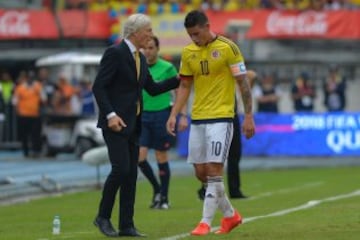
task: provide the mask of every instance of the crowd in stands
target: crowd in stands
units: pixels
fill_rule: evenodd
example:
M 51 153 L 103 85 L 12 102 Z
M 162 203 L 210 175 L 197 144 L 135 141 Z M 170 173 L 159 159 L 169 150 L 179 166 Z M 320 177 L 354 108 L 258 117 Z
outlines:
M 1 73 L 0 84 L 0 97 L 5 106 L 11 105 L 16 109 L 21 101 L 22 99 L 17 96 L 15 101 L 14 95 L 15 96 L 16 89 L 25 82 L 28 90 L 34 86 L 41 97 L 41 101 L 37 101 L 42 114 L 71 115 L 95 115 L 95 104 L 92 100 L 91 83 L 88 79 L 70 80 L 64 74 L 60 74 L 55 82 L 51 81 L 49 78 L 48 72 L 46 68 L 40 68 L 36 74 L 32 71 L 20 71 L 15 81 L 12 77 L 6 70 Z M 34 107 L 34 103 L 33 105 L 28 107 Z
M 76 81 L 69 79 L 63 74 L 59 74 L 56 80 L 50 81 L 47 69 L 43 68 L 38 70 L 37 75 L 33 72 L 21 71 L 15 79 L 7 71 L 3 71 L 0 76 L 0 112 L 5 118 L 0 120 L 0 142 L 8 140 L 21 139 L 25 156 L 35 156 L 39 154 L 41 142 L 40 134 L 44 120 L 50 116 L 69 117 L 83 117 L 96 116 L 96 107 L 91 89 L 92 83 L 86 79 L 80 79 Z M 345 111 L 347 106 L 346 85 L 346 79 L 337 65 L 331 65 L 327 75 L 322 79 L 313 79 L 308 72 L 303 72 L 293 79 L 288 79 L 288 88 L 279 85 L 284 81 L 279 81 L 276 73 L 262 73 L 259 69 L 259 75 L 253 90 L 254 112 L 265 113 L 284 113 L 280 106 L 280 102 L 289 102 L 293 112 L 319 112 L 314 101 L 322 101 L 323 109 L 328 112 L 340 112 Z M 33 149 L 28 146 L 29 138 Z M 322 85 L 316 84 L 320 81 Z
M 72 80 L 67 78 L 65 74 L 59 74 L 56 81 L 50 81 L 48 72 L 46 68 L 40 68 L 36 75 L 32 72 L 21 71 L 15 81 L 12 77 L 6 70 L 1 73 L 0 84 L 0 111 L 4 112 L 8 108 L 12 107 L 17 108 L 20 100 L 14 101 L 14 95 L 16 88 L 25 82 L 28 87 L 36 83 L 36 88 L 40 87 L 41 91 L 39 105 L 43 114 L 72 115 L 82 115 L 87 116 L 95 114 L 95 105 L 91 90 L 91 82 L 86 79 Z M 337 65 L 331 65 L 327 74 L 324 79 L 312 79 L 310 74 L 306 72 L 301 73 L 298 77 L 292 80 L 288 79 L 287 83 L 291 83 L 290 89 L 293 102 L 293 111 L 317 111 L 313 103 L 316 97 L 315 81 L 321 81 L 324 100 L 324 107 L 329 111 L 343 111 L 346 107 L 346 80 L 341 71 Z M 253 90 L 253 97 L 257 104 L 256 112 L 282 112 L 277 105 L 283 95 L 278 86 L 279 80 L 276 73 L 261 73 Z M 29 79 L 29 82 L 24 80 Z
M 68 80 L 64 74 L 60 74 L 55 82 L 50 80 L 47 69 L 41 68 L 37 73 L 30 71 L 20 71 L 15 79 L 7 71 L 3 71 L 0 76 L 0 114 L 5 115 L 4 119 L 0 120 L 0 142 L 4 140 L 23 139 L 23 144 L 24 154 L 26 157 L 29 153 L 27 144 L 28 138 L 33 137 L 32 141 L 35 146 L 35 152 L 39 151 L 41 126 L 41 122 L 46 118 L 50 116 L 59 116 L 64 117 L 68 116 L 85 117 L 94 117 L 96 113 L 94 100 L 91 88 L 91 82 L 85 78 L 74 81 Z
M 322 85 L 321 89 L 316 89 L 315 81 L 308 72 L 303 72 L 292 81 L 290 87 L 290 98 L 292 102 L 294 112 L 316 112 L 315 102 L 318 97 L 319 90 L 321 91 L 323 96 L 322 103 L 325 109 L 329 112 L 340 112 L 345 110 L 347 104 L 346 99 L 346 79 L 338 65 L 330 65 L 326 76 L 321 81 Z M 279 86 L 279 80 L 276 73 L 262 73 L 253 89 L 253 96 L 255 103 L 256 112 L 280 113 L 279 103 L 284 94 L 282 90 Z
M 192 9 L 197 9 L 221 11 L 233 11 L 240 10 L 263 9 L 292 10 L 294 9 L 303 10 L 313 9 L 314 10 L 329 10 L 352 9 L 360 9 L 360 0 L 34 0 L 30 1 L 26 0 L 13 0 L 11 1 L 0 1 L 0 8 L 44 8 L 53 10 L 74 9 L 97 11 L 113 10 L 125 14 L 129 14 L 137 12 L 144 13 L 151 15 L 166 13 L 172 13 L 187 12 Z

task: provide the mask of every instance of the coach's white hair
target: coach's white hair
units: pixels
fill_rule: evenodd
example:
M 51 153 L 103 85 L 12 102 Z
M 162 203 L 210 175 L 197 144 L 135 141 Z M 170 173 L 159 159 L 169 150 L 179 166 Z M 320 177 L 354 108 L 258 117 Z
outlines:
M 142 28 L 152 23 L 151 22 L 150 18 L 146 15 L 142 14 L 137 13 L 139 14 L 134 14 L 130 15 L 123 25 L 123 29 L 122 34 L 123 38 L 128 38 L 132 34 L 138 31 Z

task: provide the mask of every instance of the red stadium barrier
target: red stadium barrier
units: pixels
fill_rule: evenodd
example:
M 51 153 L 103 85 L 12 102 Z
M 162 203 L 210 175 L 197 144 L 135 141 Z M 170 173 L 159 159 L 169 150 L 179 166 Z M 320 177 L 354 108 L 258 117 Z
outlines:
M 113 21 L 109 17 L 108 11 L 100 12 L 93 12 L 77 10 L 69 10 L 67 11 L 60 11 L 58 14 L 59 19 L 60 27 L 63 37 L 68 38 L 79 38 L 102 39 L 107 39 L 110 35 L 110 27 Z
M 23 39 L 59 39 L 59 32 L 56 25 L 55 19 L 53 15 L 50 11 L 43 10 L 39 11 L 13 10 L 0 10 L 0 40 Z
M 311 38 L 318 39 L 360 39 L 360 11 L 341 10 L 337 11 L 280 11 L 260 10 L 248 11 L 240 11 L 224 13 L 214 12 L 208 12 L 209 19 L 213 30 L 218 33 L 223 34 L 226 26 L 230 21 L 247 20 L 251 22 L 249 30 L 246 35 L 246 38 L 251 39 L 307 39 Z
M 312 11 L 297 12 L 291 11 L 265 11 L 265 10 L 255 14 L 252 26 L 247 34 L 248 38 L 253 39 L 266 38 L 281 39 L 285 38 L 290 39 L 307 39 L 311 38 L 322 39 L 360 39 L 360 11 L 348 11 L 344 10 L 340 11 L 320 11 L 322 12 Z
M 251 39 L 266 39 L 270 38 L 275 39 L 303 39 L 307 38 L 322 39 L 360 39 L 360 11 L 341 10 L 339 11 L 280 11 L 258 10 L 243 10 L 245 11 L 223 12 L 208 11 L 211 26 L 214 31 L 221 34 L 225 33 L 227 25 L 233 21 L 244 20 L 248 20 L 250 24 L 250 28 L 245 37 Z M 0 40 L 11 39 L 56 39 L 60 37 L 71 38 L 106 39 L 112 35 L 111 28 L 116 19 L 110 17 L 108 11 L 98 12 L 75 10 L 62 11 L 58 12 L 59 26 L 56 25 L 55 18 L 50 11 L 44 10 L 39 11 L 29 10 L 0 10 Z

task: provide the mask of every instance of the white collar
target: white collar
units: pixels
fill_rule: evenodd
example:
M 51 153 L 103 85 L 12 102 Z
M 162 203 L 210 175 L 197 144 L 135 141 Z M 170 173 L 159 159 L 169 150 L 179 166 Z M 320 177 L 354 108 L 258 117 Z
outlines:
M 128 46 L 131 52 L 134 53 L 137 51 L 135 46 L 130 40 L 125 38 L 124 40 L 125 42 Z

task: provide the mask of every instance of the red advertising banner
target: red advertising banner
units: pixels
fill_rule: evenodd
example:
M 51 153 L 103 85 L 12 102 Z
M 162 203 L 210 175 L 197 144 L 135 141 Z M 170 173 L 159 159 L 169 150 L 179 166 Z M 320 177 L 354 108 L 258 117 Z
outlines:
M 221 26 L 223 31 L 227 23 L 232 20 L 241 20 L 239 19 L 251 20 L 251 26 L 248 31 L 246 37 L 250 39 L 320 39 L 360 39 L 360 11 L 349 11 L 345 10 L 339 11 L 305 11 L 301 12 L 297 11 L 275 11 L 260 10 L 256 11 L 252 11 L 249 16 L 249 11 L 237 12 L 231 15 L 227 14 L 223 14 L 223 16 L 209 15 L 212 25 L 218 28 Z
M 0 40 L 19 39 L 57 39 L 59 36 L 55 21 L 53 14 L 49 11 L 42 10 L 40 11 L 36 11 L 8 10 L 4 10 L 0 9 Z
M 318 39 L 348 39 L 353 40 L 360 39 L 360 10 L 323 11 L 319 12 L 315 11 L 280 11 L 258 10 L 243 10 L 245 11 L 223 12 L 207 12 L 212 30 L 220 34 L 225 34 L 228 26 L 235 22 L 244 21 L 240 24 L 249 23 L 249 29 L 245 37 L 251 39 L 307 39 L 311 38 Z M 75 10 L 63 11 L 56 13 L 59 21 L 57 26 L 55 19 L 57 17 L 49 11 L 45 10 L 8 10 L 0 9 L 0 40 L 19 39 L 57 39 L 61 36 L 65 38 L 76 38 L 105 39 L 110 38 L 113 21 L 109 16 L 108 11 L 100 12 L 96 12 Z M 154 24 L 159 22 L 168 26 L 175 26 L 182 25 L 184 16 L 175 14 L 172 16 L 159 16 L 159 19 L 168 19 L 169 21 L 164 21 L 154 18 Z M 174 39 L 168 41 L 176 40 L 185 33 L 174 32 L 172 32 Z
M 102 39 L 107 39 L 110 35 L 110 27 L 112 22 L 107 11 L 101 12 L 96 12 L 76 10 L 70 10 L 66 11 L 62 11 L 58 13 L 58 16 L 60 24 L 60 30 L 64 38 L 83 38 Z
M 225 34 L 226 29 L 229 24 L 234 21 L 244 20 L 252 22 L 256 20 L 256 16 L 258 12 L 257 10 L 241 10 L 243 11 L 225 12 L 213 11 L 209 11 L 206 13 L 209 19 L 210 23 L 210 27 L 213 32 L 220 34 Z M 262 12 L 262 10 L 259 11 Z
M 360 11 L 324 11 L 320 12 L 314 11 L 294 12 L 290 11 L 261 11 L 254 19 L 253 24 L 247 35 L 248 38 L 277 38 L 275 39 L 286 38 L 298 39 L 305 38 L 342 39 L 360 39 Z

